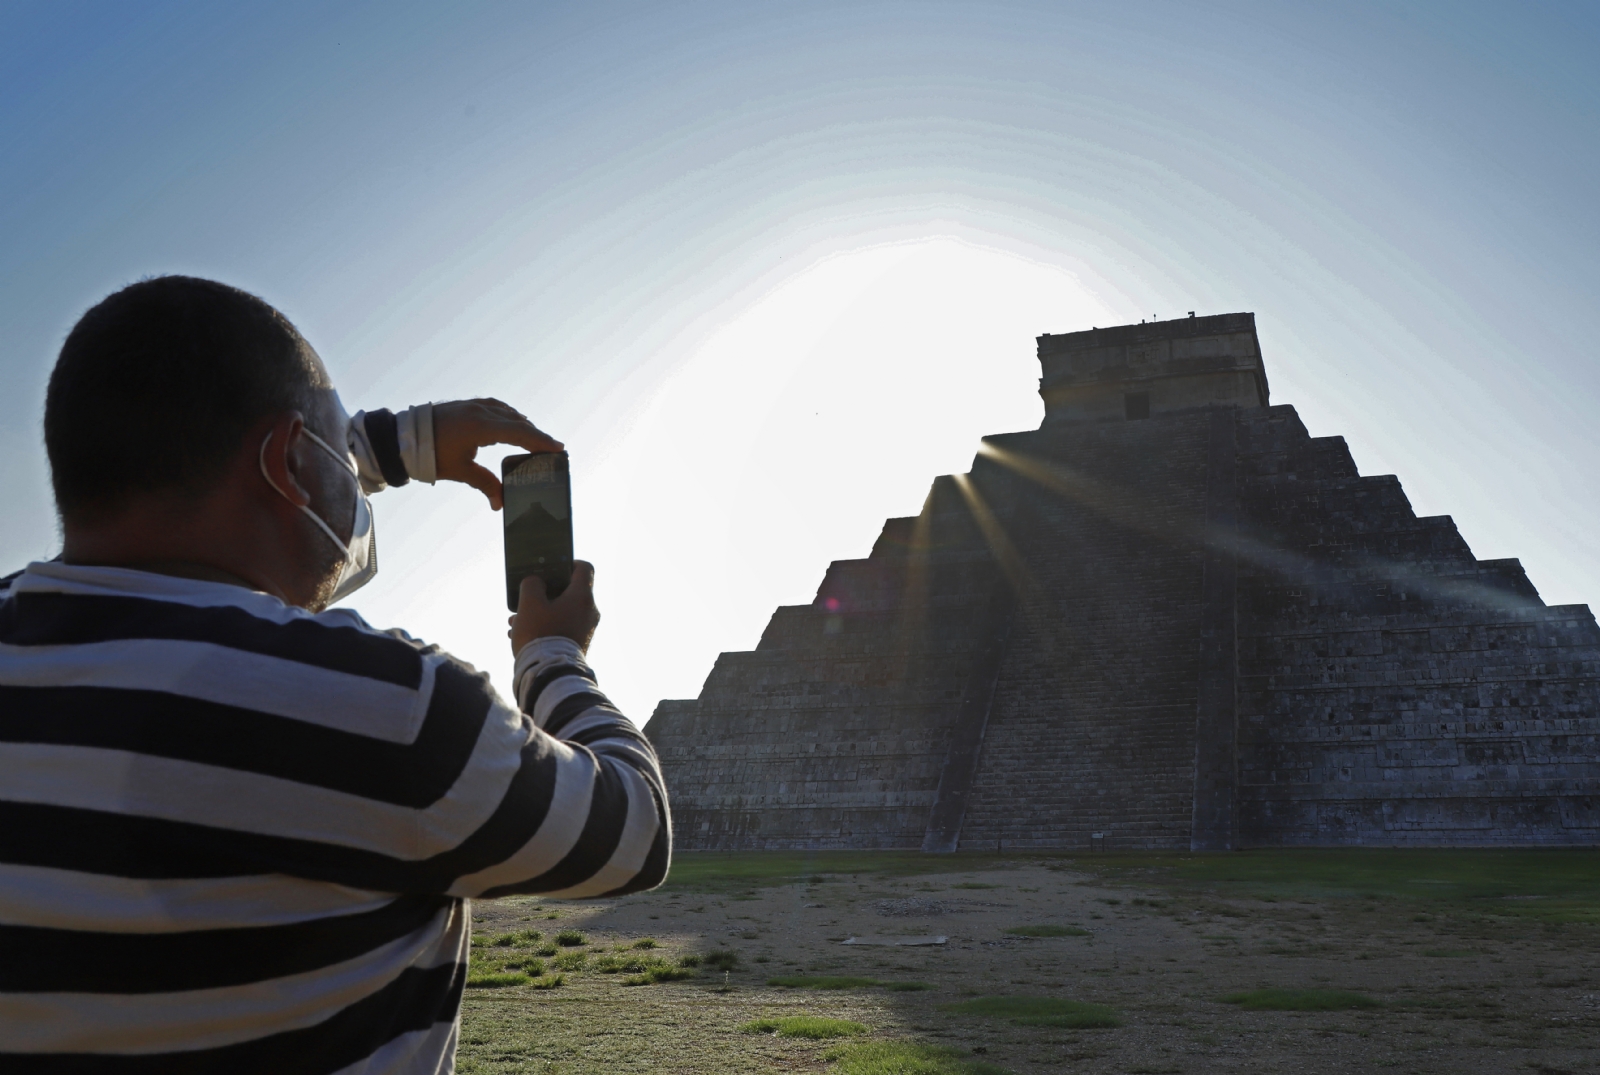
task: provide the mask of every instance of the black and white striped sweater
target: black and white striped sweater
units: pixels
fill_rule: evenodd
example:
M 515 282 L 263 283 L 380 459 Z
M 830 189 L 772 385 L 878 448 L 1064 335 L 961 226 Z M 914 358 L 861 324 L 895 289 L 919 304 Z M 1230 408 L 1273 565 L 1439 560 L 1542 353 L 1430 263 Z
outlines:
M 397 631 L 377 631 L 346 609 L 313 614 L 244 588 L 135 571 L 44 562 L 0 584 L 0 1070 L 10 1073 L 434 1073 L 451 1071 L 468 952 L 471 897 L 540 892 L 580 898 L 654 887 L 670 863 L 670 824 L 662 778 L 648 741 L 601 695 L 576 643 L 555 637 L 529 643 L 516 658 L 517 707 L 499 699 L 484 674 Z

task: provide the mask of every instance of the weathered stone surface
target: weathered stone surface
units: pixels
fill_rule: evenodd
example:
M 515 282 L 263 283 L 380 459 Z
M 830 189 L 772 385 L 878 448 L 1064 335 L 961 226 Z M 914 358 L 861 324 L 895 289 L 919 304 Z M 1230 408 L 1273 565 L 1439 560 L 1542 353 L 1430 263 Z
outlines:
M 1040 430 L 988 437 L 969 475 L 937 478 L 918 518 L 889 520 L 869 559 L 833 563 L 812 605 L 778 609 L 755 652 L 722 654 L 698 701 L 664 701 L 647 727 L 669 776 L 681 846 L 707 848 L 1087 847 L 1096 832 L 1106 847 L 1231 847 L 1330 844 L 1587 844 L 1600 842 L 1600 632 L 1587 606 L 1545 607 L 1516 560 L 1476 561 L 1448 517 L 1416 518 L 1394 476 L 1361 477 L 1341 438 L 1310 438 L 1291 407 L 1270 407 L 1251 314 L 1235 314 L 1040 338 L 1047 416 Z

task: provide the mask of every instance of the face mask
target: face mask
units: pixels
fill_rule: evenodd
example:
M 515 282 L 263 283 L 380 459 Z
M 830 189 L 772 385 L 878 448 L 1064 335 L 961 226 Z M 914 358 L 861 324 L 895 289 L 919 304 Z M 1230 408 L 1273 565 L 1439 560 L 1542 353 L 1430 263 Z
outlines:
M 350 595 L 370 581 L 378 572 L 374 521 L 369 499 L 361 488 L 358 471 L 347 455 L 336 450 L 308 429 L 302 429 L 303 434 L 337 460 L 356 483 L 356 501 L 351 535 L 348 543 L 340 539 L 331 527 L 306 505 L 297 505 L 335 545 L 344 556 L 344 564 L 329 603 L 334 603 Z M 272 480 L 265 466 L 265 452 L 273 434 L 269 433 L 262 445 L 258 460 L 264 477 L 280 495 L 286 495 Z

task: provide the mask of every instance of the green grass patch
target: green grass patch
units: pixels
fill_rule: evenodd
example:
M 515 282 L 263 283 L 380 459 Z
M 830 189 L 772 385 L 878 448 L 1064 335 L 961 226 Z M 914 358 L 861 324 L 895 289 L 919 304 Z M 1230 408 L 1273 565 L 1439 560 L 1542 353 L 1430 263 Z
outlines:
M 754 889 L 796 883 L 816 884 L 857 877 L 881 879 L 967 872 L 976 870 L 1015 867 L 1019 856 L 966 851 L 952 855 L 877 851 L 759 852 L 675 851 L 671 870 L 663 890 L 670 892 L 713 892 L 741 898 Z
M 773 1034 L 777 1036 L 821 1040 L 853 1036 L 868 1032 L 869 1028 L 862 1023 L 841 1019 L 802 1015 L 776 1019 L 756 1020 L 743 1025 L 738 1029 L 747 1034 Z
M 1272 987 L 1226 995 L 1222 998 L 1224 1002 L 1237 1005 L 1248 1010 L 1299 1011 L 1339 1011 L 1382 1007 L 1381 1002 L 1358 992 L 1332 989 L 1288 989 Z
M 644 973 L 659 966 L 673 966 L 670 962 L 661 957 L 632 952 L 602 955 L 589 965 L 595 970 L 603 974 L 628 973 Z
M 470 974 L 466 983 L 466 988 L 501 988 L 529 984 L 532 979 L 529 974 L 519 971 L 496 970 Z
M 1119 1014 L 1109 1006 L 1059 998 L 1037 997 L 981 997 L 970 1000 L 939 1006 L 941 1011 L 992 1018 L 1004 1018 L 1017 1025 L 1079 1029 L 1112 1028 L 1123 1024 Z
M 555 938 L 555 943 L 562 947 L 577 947 L 584 946 L 589 943 L 587 938 L 582 932 L 575 930 L 565 930 L 558 933 Z
M 633 943 L 632 947 L 636 949 L 652 949 L 658 947 L 658 942 L 653 938 L 646 937 L 638 940 Z
M 962 882 L 948 886 L 954 889 L 977 890 L 984 890 L 1000 888 L 1000 885 L 974 882 Z
M 830 1070 L 838 1075 L 1009 1075 L 1007 1069 L 985 1062 L 972 1060 L 960 1050 L 952 1047 L 903 1041 L 862 1041 L 836 1046 L 823 1054 L 823 1059 L 834 1062 Z
M 709 969 L 721 971 L 730 971 L 737 968 L 740 961 L 738 953 L 727 950 L 717 950 L 705 954 L 702 958 L 703 964 Z
M 526 929 L 511 932 L 483 939 L 480 945 L 486 947 L 531 947 L 541 940 L 543 934 L 537 930 Z
M 1332 898 L 1403 899 L 1419 910 L 1462 911 L 1537 920 L 1553 924 L 1600 924 L 1600 857 L 1585 849 L 1430 849 L 1326 848 L 1322 849 L 1275 849 L 1211 854 L 1123 852 L 1068 857 L 1051 865 L 1126 883 L 1204 890 L 1230 898 L 1254 898 L 1270 901 Z
M 1007 929 L 1003 932 L 1012 935 L 1041 938 L 1048 937 L 1068 937 L 1091 936 L 1091 931 L 1076 926 L 1049 924 L 1017 926 Z
M 553 961 L 557 968 L 564 971 L 577 971 L 586 968 L 588 953 L 581 951 L 570 951 L 556 956 Z
M 1496 915 L 1530 918 L 1556 924 L 1600 924 L 1600 857 L 1585 849 L 1437 849 L 1327 848 L 1319 849 L 1275 849 L 1207 854 L 1179 852 L 1102 852 L 1091 855 L 961 852 L 951 855 L 914 852 L 677 852 L 665 890 L 744 894 L 758 888 L 810 881 L 901 878 L 1012 868 L 1028 862 L 1132 884 L 1207 889 L 1226 896 L 1273 900 L 1336 897 L 1405 899 L 1446 909 L 1453 904 Z
M 641 986 L 687 979 L 695 977 L 695 971 L 687 967 L 673 964 L 665 960 L 655 960 L 640 973 L 629 976 L 622 981 L 625 986 Z
M 847 976 L 811 976 L 801 975 L 775 977 L 768 980 L 767 985 L 776 987 L 827 990 L 839 990 L 875 987 L 883 983 L 871 978 Z

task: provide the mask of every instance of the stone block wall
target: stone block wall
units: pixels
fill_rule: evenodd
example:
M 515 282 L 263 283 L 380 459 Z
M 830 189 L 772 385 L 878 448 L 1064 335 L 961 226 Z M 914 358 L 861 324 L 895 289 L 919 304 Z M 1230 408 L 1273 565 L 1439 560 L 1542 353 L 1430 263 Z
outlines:
M 1310 439 L 1291 407 L 1277 407 L 1241 417 L 1242 499 L 1261 545 L 1295 554 L 1296 559 L 1241 565 L 1239 780 L 1241 833 L 1248 844 L 1591 844 L 1600 842 L 1595 790 L 1600 784 L 1600 630 L 1587 606 L 1544 607 L 1516 560 L 1477 562 L 1448 517 L 1416 518 L 1394 477 L 1360 477 L 1340 438 Z
M 664 701 L 646 728 L 669 775 L 679 842 L 698 848 L 920 848 L 973 654 L 974 623 L 999 575 L 955 483 L 940 479 L 918 520 L 889 520 L 869 559 L 833 563 L 812 605 L 777 609 L 755 652 L 722 654 L 697 701 Z
M 1094 832 L 1109 833 L 1118 847 L 1188 847 L 1192 803 L 1203 551 L 1193 539 L 1205 512 L 1208 411 L 1194 411 L 1129 422 L 1048 425 L 1041 431 L 990 438 L 1007 456 L 980 455 L 972 475 L 1002 503 L 1030 502 L 1036 519 L 1020 545 L 1030 586 L 1002 668 L 970 811 L 962 835 L 962 847 L 1088 847 Z M 1049 468 L 1048 474 L 1024 477 L 998 460 L 1019 456 Z M 1054 490 L 1039 484 L 1052 473 L 1059 480 Z

